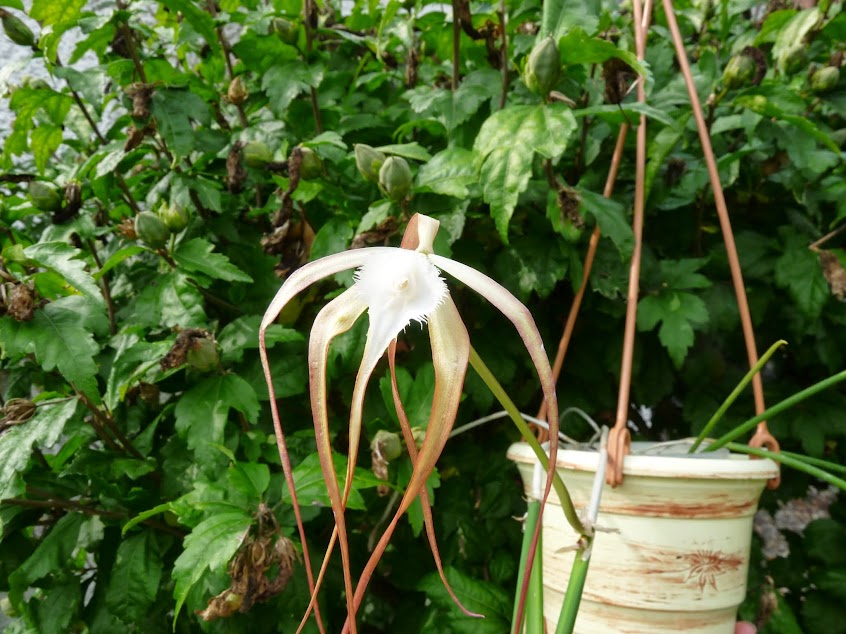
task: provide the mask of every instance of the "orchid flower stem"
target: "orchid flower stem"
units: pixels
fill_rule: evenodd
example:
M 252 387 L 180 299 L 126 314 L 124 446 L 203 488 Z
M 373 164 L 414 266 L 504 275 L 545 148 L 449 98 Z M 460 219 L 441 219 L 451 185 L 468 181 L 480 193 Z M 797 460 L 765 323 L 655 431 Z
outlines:
M 539 517 L 540 507 L 540 503 L 537 499 L 528 501 L 528 508 L 523 527 L 523 535 L 522 546 L 518 570 L 517 589 L 521 588 L 523 583 L 527 558 L 534 531 Z M 534 614 L 533 616 L 534 607 L 531 601 L 528 601 L 526 612 L 526 618 L 529 623 L 533 622 Z M 517 618 L 517 602 L 515 602 L 512 618 L 512 624 Z M 537 568 L 537 564 L 540 560 L 536 558 L 536 564 L 533 568 L 533 570 Z
M 537 544 L 536 552 L 533 565 L 530 574 L 529 588 L 526 603 L 526 633 L 544 632 L 543 597 L 543 561 L 542 552 L 543 532 L 541 531 Z M 534 502 L 538 507 L 536 514 L 535 520 L 537 523 L 540 507 L 540 502 Z M 533 526 L 531 531 L 530 535 L 535 531 Z
M 775 352 L 782 346 L 788 343 L 783 340 L 779 340 L 770 347 L 766 352 L 747 373 L 708 422 L 699 434 L 687 453 L 694 453 L 706 437 L 710 434 L 714 427 L 756 374 L 761 370 Z
M 481 359 L 475 349 L 471 346 L 469 360 L 470 364 L 510 416 L 512 420 L 518 428 L 525 441 L 529 443 L 544 470 L 548 470 L 549 462 L 546 453 L 531 431 L 517 408 L 493 374 Z M 587 532 L 576 512 L 569 494 L 563 482 L 556 473 L 553 479 L 553 486 L 559 499 L 566 518 L 574 530 L 582 536 Z
M 794 406 L 809 397 L 840 382 L 846 380 L 846 369 L 828 378 L 787 398 L 738 426 L 709 445 L 704 451 L 712 451 L 721 448 L 751 430 L 760 422 L 768 419 Z M 771 453 L 769 457 L 774 457 Z
M 565 595 L 556 629 L 556 634 L 572 634 L 583 592 L 590 560 L 589 554 L 586 558 L 583 553 L 589 553 L 593 540 L 592 536 L 583 538 L 585 544 L 576 552 L 568 582 L 567 591 Z
M 846 480 L 838 477 L 808 462 L 804 455 L 800 458 L 793 454 L 787 455 L 781 452 L 772 452 L 765 449 L 761 449 L 738 443 L 728 442 L 726 445 L 731 451 L 748 454 L 759 457 L 771 459 L 792 468 L 817 478 L 846 492 Z

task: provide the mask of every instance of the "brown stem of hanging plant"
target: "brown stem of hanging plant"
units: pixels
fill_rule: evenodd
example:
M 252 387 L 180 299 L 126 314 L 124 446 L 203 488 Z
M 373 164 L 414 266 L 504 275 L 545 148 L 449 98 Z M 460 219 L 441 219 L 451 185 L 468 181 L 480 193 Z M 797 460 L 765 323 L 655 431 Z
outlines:
M 506 27 L 506 11 L 505 0 L 500 0 L 500 8 L 499 12 L 501 31 L 501 77 L 502 79 L 501 84 L 502 90 L 499 105 L 500 111 L 505 107 L 509 80 L 508 61 L 508 45 Z
M 110 334 L 114 335 L 117 331 L 115 316 L 115 309 L 110 290 L 110 285 L 108 279 L 108 273 L 104 273 L 101 277 L 100 281 L 106 305 L 109 322 L 109 326 Z M 95 243 L 91 239 L 87 239 L 86 243 L 99 270 L 102 270 L 103 266 L 101 260 L 98 256 Z
M 557 383 L 575 326 L 582 302 L 589 280 L 601 233 L 597 224 L 592 233 L 583 265 L 582 281 L 572 303 L 558 347 L 552 368 L 553 379 Z M 605 198 L 610 198 L 613 192 L 623 153 L 629 127 L 628 123 L 623 123 L 620 128 L 608 173 L 603 194 Z M 547 412 L 547 404 L 544 399 L 537 415 L 538 419 L 545 419 Z M 537 428 L 537 433 L 545 436 L 538 440 L 545 441 L 548 434 L 545 429 Z
M 684 46 L 684 42 L 676 19 L 672 0 L 662 0 L 670 33 L 672 38 L 680 68 L 684 78 L 697 127 L 716 206 L 725 245 L 738 306 L 749 366 L 754 368 L 758 358 L 751 316 L 730 219 L 710 138 Z M 759 372 L 753 379 L 753 391 L 756 413 L 761 414 L 766 408 L 764 398 L 762 379 Z M 763 444 L 777 451 L 778 443 L 767 431 L 766 422 L 761 422 L 752 442 Z

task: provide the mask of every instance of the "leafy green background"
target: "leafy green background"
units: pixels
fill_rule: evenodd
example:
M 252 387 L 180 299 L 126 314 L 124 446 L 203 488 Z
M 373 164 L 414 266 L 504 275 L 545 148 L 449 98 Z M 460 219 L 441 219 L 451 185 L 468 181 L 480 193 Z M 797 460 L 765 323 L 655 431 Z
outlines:
M 635 134 L 629 134 L 613 198 L 601 196 L 619 126 L 645 113 L 648 123 L 646 227 L 631 414 L 637 437 L 662 440 L 695 434 L 745 372 L 745 355 L 729 272 L 698 137 L 662 11 L 657 9 L 643 65 L 633 58 L 632 16 L 626 5 L 597 0 L 537 2 L 470 3 L 458 36 L 457 75 L 453 74 L 453 28 L 442 6 L 422 0 L 311 4 L 295 0 L 144 0 L 106 5 L 64 0 L 0 1 L 0 5 L 34 31 L 35 46 L 22 52 L 44 80 L 17 73 L 0 75 L 11 126 L 0 131 L 0 234 L 2 289 L 0 387 L 5 417 L 0 430 L 0 583 L 9 632 L 293 632 L 309 599 L 301 564 L 283 593 L 227 619 L 206 623 L 195 614 L 230 584 L 228 565 L 243 543 L 259 538 L 265 508 L 278 524 L 272 535 L 299 539 L 275 444 L 257 348 L 260 317 L 286 274 L 306 261 L 354 246 L 396 244 L 411 213 L 426 212 L 442 222 L 437 250 L 492 275 L 530 306 L 549 350 L 554 350 L 580 278 L 589 234 L 597 223 L 603 235 L 559 389 L 559 400 L 609 424 L 615 411 L 631 234 Z M 839 1 L 803 8 L 780 2 L 692 0 L 675 6 L 727 194 L 760 350 L 782 337 L 790 343 L 763 371 L 768 402 L 772 403 L 846 366 L 845 243 L 837 233 L 815 251 L 808 247 L 845 223 L 846 82 L 815 92 L 813 73 L 843 64 L 846 19 Z M 402 523 L 370 586 L 360 618 L 367 632 L 505 632 L 511 615 L 524 504 L 516 470 L 503 457 L 516 432 L 500 419 L 451 440 L 429 484 L 441 554 L 451 583 L 467 607 L 488 614 L 482 623 L 461 617 L 437 577 L 416 505 Z M 762 632 L 845 631 L 846 507 L 839 501 L 800 534 L 784 529 L 790 555 L 770 558 L 757 536 L 743 618 L 760 621 Z M 298 297 L 268 332 L 269 353 L 312 552 L 317 559 L 333 528 L 311 430 L 305 346 L 311 322 L 322 305 L 352 281 L 348 273 L 318 284 Z M 541 397 L 527 356 L 507 321 L 459 283 L 450 286 L 475 346 L 525 412 L 534 413 Z M 770 422 L 783 447 L 843 463 L 846 395 L 837 388 Z M 410 468 L 407 456 L 389 465 L 389 495 L 381 498 L 364 449 L 348 510 L 353 567 L 360 571 Z M 342 431 L 367 327 L 362 322 L 332 346 L 329 407 L 338 469 L 343 471 L 348 436 Z M 400 347 L 400 387 L 412 423 L 424 426 L 433 376 L 425 333 L 410 327 Z M 358 173 L 353 152 L 359 142 L 407 160 L 414 176 L 410 196 L 393 203 Z M 537 38 L 551 35 L 559 44 L 561 74 L 553 88 L 565 98 L 549 103 L 528 91 L 519 75 Z M 185 210 L 189 223 L 155 250 L 134 234 L 133 218 L 164 203 Z M 365 437 L 398 429 L 384 367 L 379 368 L 365 406 Z M 321 610 L 331 632 L 344 618 L 340 561 L 335 556 L 321 596 Z M 495 411 L 494 399 L 471 370 L 457 425 Z M 773 512 L 819 483 L 787 471 L 780 490 L 765 492 L 761 506 Z M 749 47 L 758 50 L 760 82 L 733 83 L 722 75 L 730 59 Z M 56 189 L 63 202 L 53 211 L 28 193 L 30 180 Z M 317 173 L 294 175 L 297 145 L 322 159 Z M 748 393 L 727 413 L 722 431 L 751 415 Z M 631 68 L 645 72 L 648 107 L 634 103 Z M 211 344 L 210 359 L 168 355 L 200 340 Z M 247 164 L 240 148 L 262 142 L 273 161 Z M 30 288 L 32 319 L 18 321 L 12 298 Z M 23 423 L 14 416 L 13 399 L 34 399 L 37 413 Z M 586 439 L 589 429 L 571 416 L 566 433 Z M 507 49 L 499 48 L 503 11 Z

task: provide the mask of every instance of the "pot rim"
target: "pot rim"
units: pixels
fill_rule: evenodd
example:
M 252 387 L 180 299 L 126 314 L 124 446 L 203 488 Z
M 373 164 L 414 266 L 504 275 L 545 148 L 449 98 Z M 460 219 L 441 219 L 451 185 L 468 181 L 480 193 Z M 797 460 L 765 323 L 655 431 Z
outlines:
M 632 454 L 625 456 L 623 466 L 623 475 L 669 478 L 768 480 L 778 476 L 779 468 L 776 462 L 767 458 L 751 460 L 748 455 L 732 453 L 728 457 L 702 458 L 700 453 L 696 458 L 679 455 L 654 455 Z M 569 449 L 559 446 L 557 462 L 557 468 L 589 472 L 595 472 L 600 452 Z M 517 463 L 532 464 L 536 462 L 535 454 L 527 442 L 512 443 L 507 452 L 507 458 Z M 633 442 L 633 448 L 642 448 L 659 443 Z

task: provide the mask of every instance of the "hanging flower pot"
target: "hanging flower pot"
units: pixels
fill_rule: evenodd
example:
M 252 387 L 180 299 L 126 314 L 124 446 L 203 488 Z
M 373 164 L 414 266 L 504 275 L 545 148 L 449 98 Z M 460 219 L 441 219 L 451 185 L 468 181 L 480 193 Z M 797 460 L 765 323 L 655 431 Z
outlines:
M 592 634 L 619 632 L 653 634 L 665 633 L 730 634 L 734 631 L 737 609 L 745 597 L 753 518 L 759 498 L 768 480 L 778 475 L 778 466 L 770 459 L 752 460 L 743 455 L 689 456 L 685 453 L 653 455 L 643 453 L 652 443 L 632 443 L 632 454 L 626 456 L 623 464 L 624 482 L 616 488 L 603 488 L 590 567 L 574 631 Z M 577 536 L 565 519 L 554 493 L 543 517 L 544 615 L 550 631 L 554 630 L 571 572 Z M 589 506 L 599 452 L 561 449 L 557 461 L 558 473 L 569 491 L 577 511 Z M 536 457 L 526 443 L 514 443 L 507 454 L 517 465 L 528 497 L 534 498 Z

